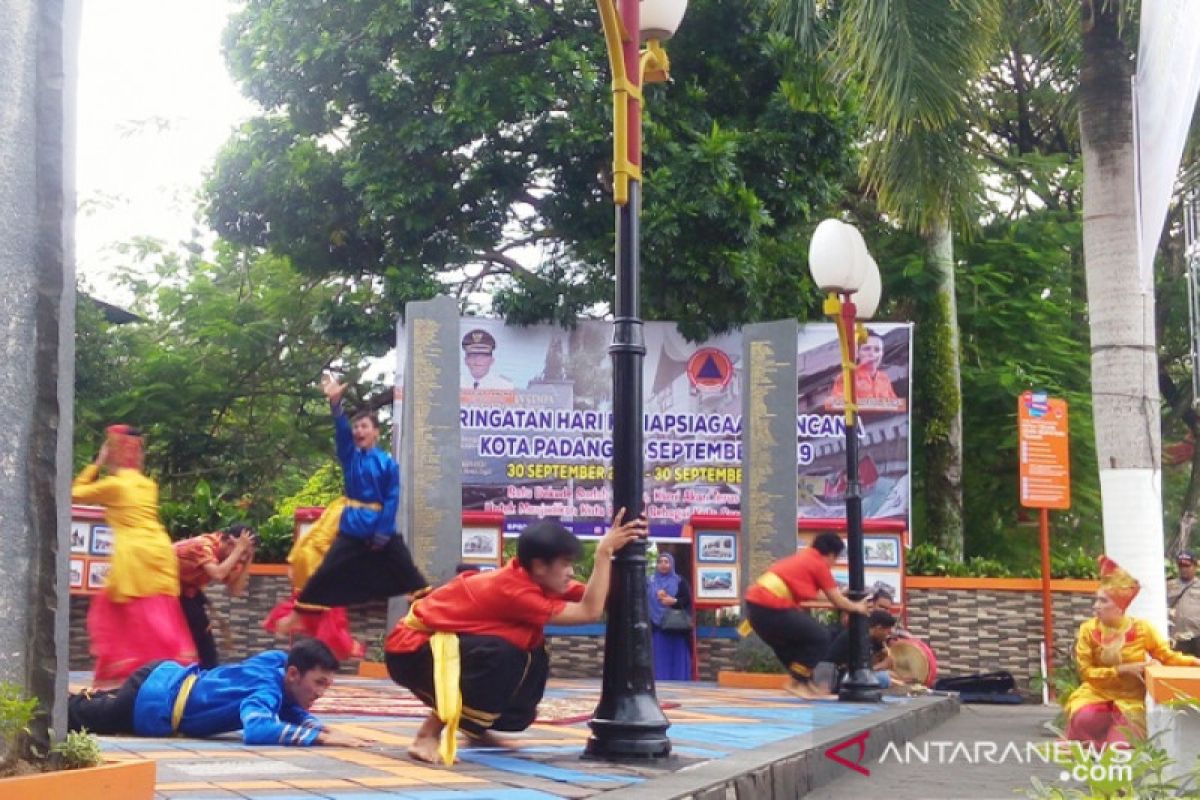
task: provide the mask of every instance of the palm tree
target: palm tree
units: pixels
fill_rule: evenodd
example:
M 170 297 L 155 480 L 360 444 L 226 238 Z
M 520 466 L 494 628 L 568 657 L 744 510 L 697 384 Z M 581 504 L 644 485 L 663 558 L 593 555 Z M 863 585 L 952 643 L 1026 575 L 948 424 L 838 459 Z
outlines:
M 1134 614 L 1149 618 L 1165 631 L 1165 588 L 1162 581 L 1163 541 L 1161 481 L 1161 423 L 1153 287 L 1142 286 L 1138 263 L 1138 250 L 1133 111 L 1130 83 L 1134 62 L 1124 36 L 1123 15 L 1130 13 L 1132 4 L 1108 0 L 1082 0 L 1078 3 L 1080 40 L 1079 119 L 1084 169 L 1083 200 L 1085 257 L 1092 354 L 1092 383 L 1095 430 L 1107 554 L 1139 576 L 1144 585 Z
M 925 375 L 917 403 L 923 434 L 926 538 L 951 557 L 961 560 L 963 549 L 962 502 L 962 428 L 959 341 L 954 275 L 953 230 L 971 221 L 980 170 L 967 140 L 973 111 L 972 92 L 987 67 L 1002 16 L 1001 0 L 847 0 L 839 5 L 811 0 L 762 0 L 779 26 L 809 47 L 823 51 L 844 86 L 859 96 L 869 127 L 861 175 L 884 213 L 921 234 L 925 247 L 925 266 L 937 290 L 925 307 L 917 343 Z

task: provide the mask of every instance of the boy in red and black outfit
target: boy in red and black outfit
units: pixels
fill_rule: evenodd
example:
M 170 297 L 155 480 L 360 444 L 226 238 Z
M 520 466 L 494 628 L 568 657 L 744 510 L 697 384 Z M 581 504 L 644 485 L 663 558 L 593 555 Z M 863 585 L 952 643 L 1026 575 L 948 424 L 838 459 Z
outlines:
M 836 533 L 826 532 L 818 535 L 811 546 L 776 562 L 745 593 L 748 626 L 773 650 L 792 678 L 786 690 L 803 699 L 827 699 L 829 695 L 812 683 L 812 671 L 830 648 L 829 631 L 808 613 L 800 610 L 801 603 L 814 600 L 822 592 L 838 610 L 867 615 L 870 611 L 865 601 L 852 602 L 838 590 L 831 568 L 846 545 Z
M 624 509 L 617 514 L 611 528 L 598 543 L 593 571 L 586 586 L 573 580 L 573 564 L 582 550 L 578 539 L 557 522 L 541 521 L 528 526 L 519 536 L 516 558 L 500 569 L 487 572 L 466 572 L 414 602 L 407 616 L 393 629 L 385 644 L 388 674 L 434 710 L 421 726 L 408 752 L 415 760 L 453 764 L 458 724 L 469 738 L 488 746 L 506 746 L 489 731 L 520 731 L 532 724 L 548 678 L 549 660 L 544 645 L 544 626 L 583 624 L 599 620 L 605 607 L 613 554 L 635 538 L 647 535 L 645 518 L 623 523 Z
M 256 538 L 252 529 L 240 522 L 223 531 L 196 536 L 175 542 L 173 546 L 179 562 L 180 604 L 195 642 L 200 667 L 207 670 L 217 667 L 219 663 L 218 652 L 207 610 L 208 600 L 203 589 L 215 580 L 224 584 L 232 596 L 244 594 L 248 576 L 248 568 L 253 559 Z

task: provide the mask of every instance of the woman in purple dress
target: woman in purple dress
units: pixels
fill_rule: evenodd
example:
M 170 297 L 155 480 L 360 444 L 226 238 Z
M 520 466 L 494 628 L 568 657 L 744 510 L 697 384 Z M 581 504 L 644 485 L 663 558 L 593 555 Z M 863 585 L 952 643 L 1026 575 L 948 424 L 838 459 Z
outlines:
M 672 555 L 663 553 L 658 556 L 655 572 L 648 582 L 648 601 L 652 629 L 655 675 L 656 680 L 692 680 L 692 631 L 663 630 L 663 621 L 668 609 L 678 609 L 691 616 L 692 603 L 690 586 L 675 570 L 675 563 Z

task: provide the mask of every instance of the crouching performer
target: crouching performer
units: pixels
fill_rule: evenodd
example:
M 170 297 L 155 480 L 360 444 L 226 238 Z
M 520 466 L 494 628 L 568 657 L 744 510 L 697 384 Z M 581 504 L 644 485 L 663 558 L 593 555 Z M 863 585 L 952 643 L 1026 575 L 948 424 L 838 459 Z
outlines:
M 207 737 L 241 729 L 246 745 L 329 745 L 355 747 L 370 744 L 366 740 L 333 732 L 308 711 L 331 686 L 339 664 L 326 645 L 312 638 L 297 642 L 289 652 L 267 651 L 241 662 L 202 671 L 197 665 L 185 667 L 171 661 L 158 661 L 138 669 L 118 688 L 105 691 L 88 691 L 71 695 L 68 702 L 68 730 L 86 730 L 98 734 L 132 734 L 145 737 L 164 737 L 176 734 L 192 737 Z
M 414 602 L 408 614 L 393 630 L 384 644 L 389 675 L 434 710 L 420 727 L 408 752 L 414 759 L 431 763 L 454 764 L 459 726 L 471 741 L 486 746 L 509 746 L 491 731 L 521 731 L 532 725 L 548 679 L 549 659 L 543 643 L 546 624 L 567 625 L 590 623 L 601 618 L 609 588 L 612 555 L 633 539 L 647 535 L 645 518 L 625 522 L 623 508 L 596 547 L 594 568 L 586 586 L 573 580 L 573 565 L 581 551 L 580 540 L 558 523 L 543 520 L 530 525 L 519 536 L 516 558 L 497 571 L 463 573 Z

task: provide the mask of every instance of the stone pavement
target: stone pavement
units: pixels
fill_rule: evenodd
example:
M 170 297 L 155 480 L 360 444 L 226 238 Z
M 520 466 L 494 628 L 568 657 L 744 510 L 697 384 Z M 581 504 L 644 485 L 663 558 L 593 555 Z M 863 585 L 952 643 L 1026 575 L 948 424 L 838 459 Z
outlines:
M 585 722 L 535 725 L 520 737 L 521 750 L 459 749 L 461 763 L 452 769 L 414 763 L 404 753 L 420 720 L 416 717 L 321 714 L 333 727 L 380 743 L 369 749 L 245 747 L 237 734 L 210 740 L 102 737 L 104 752 L 112 760 L 153 759 L 157 762 L 157 796 L 166 800 L 215 800 L 219 798 L 270 798 L 274 800 L 375 800 L 386 797 L 408 800 L 550 800 L 599 796 L 662 798 L 680 797 L 725 798 L 727 785 L 739 797 L 798 797 L 810 786 L 847 770 L 822 755 L 828 746 L 866 730 L 876 734 L 876 746 L 890 737 L 910 738 L 955 713 L 956 703 L 947 699 L 891 699 L 882 705 L 800 701 L 781 691 L 726 689 L 710 683 L 659 683 L 659 701 L 680 704 L 667 710 L 674 755 L 667 760 L 620 764 L 584 760 L 579 757 L 590 731 Z M 566 703 L 573 698 L 598 698 L 599 681 L 552 680 L 546 698 Z M 338 682 L 362 689 L 390 682 L 345 677 Z M 77 673 L 74 685 L 86 683 L 86 673 Z
M 890 755 L 881 764 L 878 757 L 863 762 L 870 770 L 869 776 L 849 772 L 806 796 L 807 800 L 840 800 L 844 798 L 885 798 L 889 800 L 999 800 L 1025 796 L 1024 791 L 1033 789 L 1032 777 L 1036 777 L 1045 784 L 1061 788 L 1086 789 L 1086 785 L 1062 779 L 1062 768 L 1035 758 L 1004 758 L 1005 763 L 989 763 L 988 753 L 1003 752 L 1009 742 L 1016 744 L 1024 756 L 1026 743 L 1045 744 L 1056 740 L 1042 725 L 1054 719 L 1058 709 L 1036 705 L 1009 706 L 963 705 L 959 714 L 928 733 L 914 739 L 912 752 L 929 752 L 929 763 L 922 764 L 914 755 L 905 763 Z M 939 746 L 949 763 L 936 763 L 939 743 L 954 743 Z M 989 743 L 999 744 L 997 751 L 990 751 Z M 960 742 L 967 747 L 954 749 Z

